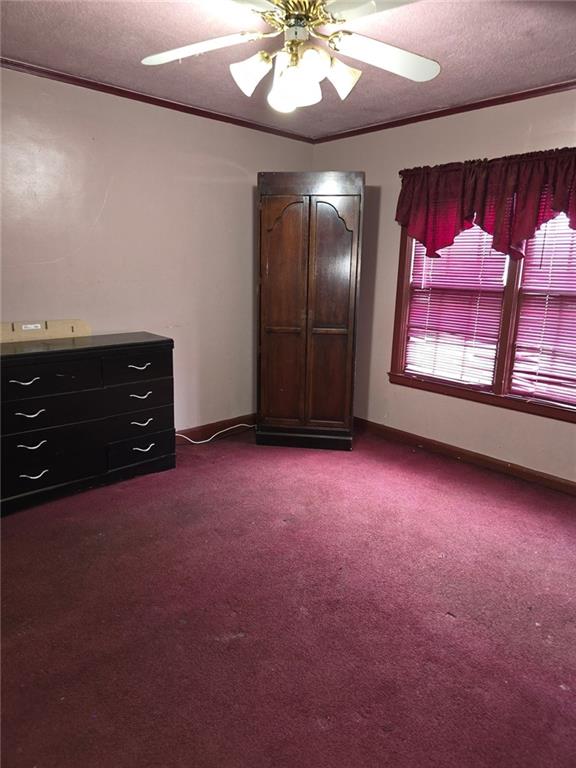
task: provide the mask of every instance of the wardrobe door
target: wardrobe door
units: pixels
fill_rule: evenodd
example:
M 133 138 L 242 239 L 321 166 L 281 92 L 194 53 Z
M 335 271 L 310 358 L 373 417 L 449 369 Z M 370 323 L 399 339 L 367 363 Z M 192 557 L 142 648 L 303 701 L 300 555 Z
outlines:
M 349 429 L 352 425 L 352 397 L 355 307 L 358 259 L 358 233 L 360 198 L 354 195 L 328 196 L 311 196 L 310 217 L 309 277 L 307 339 L 307 369 L 306 422 L 311 426 Z
M 280 195 L 261 197 L 260 327 L 260 380 L 259 403 L 260 422 L 272 426 L 298 426 L 304 421 L 305 407 L 306 320 L 308 237 L 309 221 L 309 198 L 305 196 Z

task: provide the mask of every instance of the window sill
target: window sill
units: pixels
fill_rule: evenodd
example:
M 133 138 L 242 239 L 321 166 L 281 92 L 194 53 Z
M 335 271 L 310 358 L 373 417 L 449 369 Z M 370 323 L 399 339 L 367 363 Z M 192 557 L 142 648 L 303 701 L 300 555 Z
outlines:
M 391 383 L 464 399 L 555 419 L 572 423 L 576 423 L 576 407 L 532 399 L 525 399 L 519 396 L 511 395 L 499 395 L 473 388 L 469 388 L 448 382 L 427 379 L 409 375 L 390 372 L 389 379 Z

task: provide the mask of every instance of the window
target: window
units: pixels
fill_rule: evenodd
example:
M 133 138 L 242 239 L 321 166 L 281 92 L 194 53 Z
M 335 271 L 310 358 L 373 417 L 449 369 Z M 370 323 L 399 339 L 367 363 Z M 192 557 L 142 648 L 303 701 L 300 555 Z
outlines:
M 406 344 L 406 373 L 434 376 L 440 379 L 481 386 L 491 386 L 493 378 L 507 267 L 507 258 L 490 250 L 491 237 L 475 226 L 460 235 L 454 245 L 443 250 L 441 258 L 426 258 L 424 247 L 414 241 L 411 267 L 409 311 Z
M 527 244 L 525 259 L 515 261 L 491 248 L 492 237 L 476 226 L 462 232 L 450 246 L 440 251 L 440 258 L 427 258 L 424 246 L 404 234 L 402 241 L 391 378 L 393 382 L 573 421 L 576 417 L 576 232 L 569 227 L 567 216 L 561 214 L 542 226 Z
M 543 226 L 528 244 L 520 282 L 518 316 L 510 391 L 523 396 L 536 397 L 576 405 L 576 231 L 569 228 L 566 215 L 560 215 Z

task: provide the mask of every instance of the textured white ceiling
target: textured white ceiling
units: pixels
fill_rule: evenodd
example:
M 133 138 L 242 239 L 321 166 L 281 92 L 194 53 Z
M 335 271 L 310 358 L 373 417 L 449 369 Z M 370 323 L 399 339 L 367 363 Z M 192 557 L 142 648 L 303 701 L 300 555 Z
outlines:
M 271 75 L 261 82 L 251 99 L 240 92 L 231 77 L 227 66 L 264 48 L 274 50 L 279 47 L 278 40 L 246 44 L 157 67 L 145 67 L 139 63 L 144 56 L 209 38 L 251 28 L 265 28 L 257 16 L 224 0 L 189 0 L 185 2 L 68 0 L 64 1 L 6 0 L 2 1 L 2 57 L 113 85 L 312 139 L 560 83 L 576 79 L 576 2 L 515 2 L 511 0 L 460 0 L 456 2 L 425 0 L 353 21 L 347 28 L 434 59 L 443 66 L 436 80 L 418 84 L 341 56 L 343 60 L 362 69 L 363 75 L 346 102 L 341 102 L 330 83 L 324 82 L 322 103 L 285 115 L 273 111 L 266 102 Z

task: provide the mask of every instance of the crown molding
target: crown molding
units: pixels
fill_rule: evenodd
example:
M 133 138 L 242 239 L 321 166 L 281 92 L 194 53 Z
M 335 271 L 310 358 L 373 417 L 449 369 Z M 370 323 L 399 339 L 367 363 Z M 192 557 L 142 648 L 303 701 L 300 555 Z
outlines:
M 86 78 L 68 74 L 59 71 L 6 58 L 0 56 L 0 66 L 7 69 L 93 90 L 120 97 L 204 118 L 232 124 L 241 127 L 275 135 L 285 138 L 310 144 L 314 143 L 312 139 L 307 137 L 227 115 L 197 108 L 181 103 Z
M 553 94 L 576 89 L 576 78 L 564 82 L 478 101 L 459 106 L 441 109 L 377 124 L 333 134 L 314 139 L 311 143 L 318 144 L 334 141 L 411 124 L 467 112 Z
M 0 56 L 0 67 L 53 80 L 67 84 L 81 87 L 204 118 L 219 121 L 305 143 L 315 145 L 357 136 L 467 112 L 576 89 L 576 79 L 461 105 L 432 111 L 407 117 L 315 138 L 308 137 L 223 114 L 193 107 L 185 104 L 78 76 L 67 74 L 60 71 L 7 58 Z

